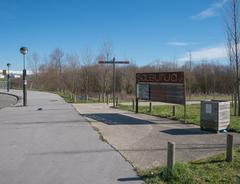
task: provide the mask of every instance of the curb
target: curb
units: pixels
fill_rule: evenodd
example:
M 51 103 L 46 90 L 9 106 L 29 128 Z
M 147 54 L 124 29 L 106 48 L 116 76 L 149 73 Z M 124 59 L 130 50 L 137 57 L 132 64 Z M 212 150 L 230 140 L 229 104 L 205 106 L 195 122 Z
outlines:
M 20 101 L 18 100 L 21 100 L 21 97 L 11 93 L 4 92 L 0 92 L 0 94 L 7 95 L 14 97 L 17 99 L 17 103 L 16 104 Z

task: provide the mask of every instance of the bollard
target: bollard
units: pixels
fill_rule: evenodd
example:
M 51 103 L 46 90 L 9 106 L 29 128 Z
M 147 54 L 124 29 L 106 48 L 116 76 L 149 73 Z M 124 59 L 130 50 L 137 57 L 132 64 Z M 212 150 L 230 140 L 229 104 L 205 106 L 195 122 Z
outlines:
M 168 142 L 167 158 L 167 167 L 168 171 L 172 171 L 175 163 L 175 142 Z
M 172 106 L 172 116 L 175 117 L 176 115 L 176 106 Z
M 152 112 L 152 102 L 150 102 L 149 105 L 149 112 Z
M 134 112 L 135 106 L 135 102 L 133 98 L 132 103 L 132 109 Z
M 226 154 L 226 161 L 230 162 L 233 161 L 234 146 L 233 141 L 233 135 L 229 134 L 227 135 L 227 139 Z

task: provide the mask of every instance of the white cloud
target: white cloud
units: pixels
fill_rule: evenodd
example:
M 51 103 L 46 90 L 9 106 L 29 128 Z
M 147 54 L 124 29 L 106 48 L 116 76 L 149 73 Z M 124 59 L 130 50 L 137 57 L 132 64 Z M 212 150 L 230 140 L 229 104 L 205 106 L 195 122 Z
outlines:
M 195 44 L 196 43 L 188 42 L 168 42 L 167 45 L 176 46 L 187 46 Z
M 225 46 L 221 45 L 220 46 L 209 48 L 203 48 L 199 50 L 193 51 L 191 53 L 193 62 L 194 61 L 211 60 L 215 60 L 226 59 L 227 57 L 227 51 Z M 177 61 L 184 62 L 189 60 L 189 53 L 185 53 L 183 57 L 177 59 L 179 60 Z
M 223 5 L 229 0 L 221 0 L 218 2 L 210 5 L 210 7 L 202 11 L 196 15 L 192 16 L 191 18 L 196 20 L 200 20 L 205 19 L 211 17 L 218 16 L 218 10 L 223 7 Z

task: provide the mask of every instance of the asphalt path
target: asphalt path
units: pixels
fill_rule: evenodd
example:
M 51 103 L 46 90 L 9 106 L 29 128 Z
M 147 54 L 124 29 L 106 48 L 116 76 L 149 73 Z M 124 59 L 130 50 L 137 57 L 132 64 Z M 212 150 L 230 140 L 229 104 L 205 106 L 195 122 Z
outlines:
M 116 151 L 108 144 L 100 139 L 98 134 L 91 126 L 71 105 L 64 102 L 62 98 L 54 94 L 39 92 L 28 92 L 28 107 L 23 107 L 19 105 L 12 107 L 7 107 L 0 110 L 0 183 L 3 184 L 116 184 L 136 184 L 143 183 L 137 176 L 132 166 Z M 21 95 L 21 91 L 15 91 L 16 95 Z
M 17 99 L 15 96 L 7 95 L 9 94 L 0 93 L 0 109 L 6 107 L 16 104 L 18 100 Z

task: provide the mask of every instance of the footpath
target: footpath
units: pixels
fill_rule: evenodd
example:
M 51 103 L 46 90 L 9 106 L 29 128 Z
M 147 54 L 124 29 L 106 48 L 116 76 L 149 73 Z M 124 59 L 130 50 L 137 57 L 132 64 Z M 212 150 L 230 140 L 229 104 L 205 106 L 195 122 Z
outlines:
M 116 184 L 137 184 L 144 183 L 137 176 L 133 168 L 113 147 L 99 139 L 99 135 L 91 126 L 71 105 L 64 102 L 64 100 L 57 95 L 49 93 L 28 91 L 28 104 L 25 108 L 20 104 L 10 107 L 6 107 L 0 110 L 0 183 L 3 184 Z M 14 91 L 15 94 L 22 95 L 21 91 Z
M 17 96 L 13 95 L 9 95 L 7 92 L 3 91 L 0 90 L 0 109 L 6 107 L 13 105 L 15 105 L 18 101 L 19 100 Z
M 172 141 L 176 143 L 176 160 L 182 162 L 187 162 L 204 158 L 226 151 L 226 141 L 227 133 L 222 133 L 218 134 L 200 130 L 199 126 L 188 124 L 184 124 L 180 122 L 142 114 L 136 114 L 132 112 L 111 108 L 105 104 L 74 104 L 75 108 L 91 122 L 92 126 L 99 130 L 106 141 L 114 147 L 128 160 L 133 164 L 133 166 L 139 169 L 146 169 L 166 165 L 167 155 L 167 145 L 168 141 Z M 240 134 L 236 133 L 232 133 L 234 137 L 235 146 L 240 145 Z

